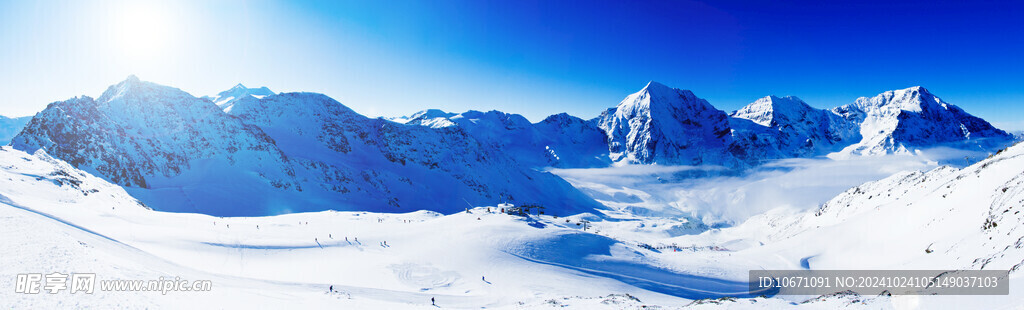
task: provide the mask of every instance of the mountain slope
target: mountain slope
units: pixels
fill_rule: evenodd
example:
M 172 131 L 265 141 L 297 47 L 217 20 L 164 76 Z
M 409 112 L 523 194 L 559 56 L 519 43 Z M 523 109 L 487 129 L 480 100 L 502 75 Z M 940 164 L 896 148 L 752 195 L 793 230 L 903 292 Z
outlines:
M 523 167 L 497 150 L 483 146 L 457 128 L 441 129 L 402 125 L 361 116 L 324 95 L 299 93 L 265 97 L 244 96 L 233 102 L 229 115 L 209 101 L 196 98 L 180 90 L 131 78 L 108 89 L 98 100 L 86 97 L 53 103 L 31 121 L 26 129 L 14 139 L 13 147 L 30 152 L 43 148 L 54 156 L 125 187 L 132 194 L 158 210 L 227 215 L 259 215 L 332 209 L 341 210 L 408 211 L 424 209 L 449 213 L 461 210 L 469 204 L 482 205 L 506 201 L 556 204 L 549 213 L 588 212 L 601 206 L 554 175 Z
M 437 128 L 457 126 L 482 143 L 498 149 L 526 166 L 536 167 L 582 168 L 607 166 L 610 162 L 607 155 L 607 145 L 604 133 L 592 123 L 564 113 L 553 115 L 537 123 L 531 123 L 522 115 L 494 111 L 482 112 L 473 110 L 458 114 L 444 112 L 440 110 L 424 110 L 406 118 L 392 120 L 406 124 Z
M 30 152 L 41 149 L 82 169 L 125 187 L 131 193 L 157 209 L 169 211 L 202 212 L 221 215 L 240 214 L 261 214 L 270 206 L 262 201 L 278 193 L 293 191 L 298 187 L 287 158 L 277 148 L 273 140 L 257 127 L 246 124 L 224 113 L 212 103 L 192 96 L 178 89 L 141 81 L 133 76 L 111 87 L 98 99 L 83 97 L 52 103 L 32 119 L 26 127 L 11 143 L 14 148 Z
M 691 165 L 710 164 L 736 166 L 741 163 L 727 152 L 732 140 L 728 118 L 726 113 L 713 107 L 706 100 L 698 98 L 691 91 L 674 89 L 652 81 L 639 92 L 629 95 L 616 107 L 603 112 L 595 121 L 608 137 L 610 157 L 615 162 L 646 164 L 676 164 Z
M 381 119 L 371 119 L 358 114 L 338 102 L 323 95 L 307 93 L 286 93 L 261 99 L 249 98 L 238 101 L 230 113 L 247 123 L 259 126 L 278 141 L 278 146 L 306 172 L 300 173 L 310 185 L 304 188 L 311 191 L 314 184 L 335 199 L 359 206 L 361 210 L 391 211 L 428 209 L 448 213 L 456 212 L 470 205 L 484 205 L 504 201 L 519 203 L 557 203 L 557 208 L 548 209 L 551 214 L 570 214 L 593 211 L 601 206 L 556 176 L 525 167 L 498 148 L 480 142 L 458 127 L 434 128 L 402 125 Z
M 418 125 L 437 128 L 456 125 L 448 119 L 458 114 L 446 112 L 438 109 L 427 109 L 429 110 L 424 110 L 405 117 L 392 118 L 391 120 L 397 123 Z
M 31 119 L 31 116 L 11 118 L 0 116 L 0 145 L 5 145 L 10 143 L 11 139 L 17 135 Z
M 566 168 L 587 168 L 608 166 L 611 162 L 607 145 L 607 137 L 604 133 L 594 122 L 581 119 L 565 113 L 560 113 L 548 117 L 533 126 L 541 136 L 548 138 L 544 143 L 545 149 L 554 161 L 553 167 Z
M 237 85 L 225 91 L 219 93 L 215 96 L 204 96 L 203 98 L 211 101 L 223 110 L 226 111 L 230 111 L 234 103 L 243 98 L 249 97 L 260 98 L 276 94 L 267 87 L 253 88 L 248 88 L 241 84 L 237 84 Z
M 391 119 L 399 123 L 437 128 L 459 126 L 483 143 L 493 144 L 529 166 L 553 166 L 563 168 L 601 167 L 614 163 L 688 165 L 712 164 L 735 168 L 743 168 L 777 159 L 821 156 L 831 154 L 839 156 L 899 153 L 941 146 L 991 151 L 1005 145 L 1012 137 L 983 120 L 941 100 L 920 87 L 886 92 L 873 98 L 860 98 L 855 103 L 828 110 L 816 109 L 796 97 L 764 97 L 728 115 L 688 91 L 671 88 L 656 82 L 651 82 L 638 92 L 628 96 L 614 108 L 609 109 L 593 120 L 583 121 L 569 115 L 555 115 L 531 127 L 526 119 L 519 115 L 496 111 L 455 114 L 437 110 L 425 110 L 408 117 Z
M 730 114 L 730 122 L 733 132 L 736 148 L 745 151 L 745 156 L 753 161 L 798 157 L 810 157 L 832 152 L 860 138 L 855 124 L 830 111 L 813 108 L 798 98 L 791 96 L 783 97 L 769 96 L 760 99 Z
M 754 232 L 754 242 L 767 245 L 748 249 L 744 255 L 755 256 L 774 252 L 791 267 L 803 264 L 812 269 L 983 269 L 1019 271 L 1024 265 L 1024 185 L 1024 144 L 1019 144 L 964 169 L 945 166 L 925 172 L 905 172 L 852 188 L 830 200 L 815 211 L 790 215 L 763 214 L 729 230 Z M 728 235 L 733 232 L 725 231 L 721 235 Z
M 859 124 L 862 140 L 844 149 L 842 154 L 870 155 L 889 153 L 906 153 L 919 149 L 943 145 L 968 148 L 997 149 L 1012 139 L 1011 135 L 994 127 L 986 121 L 971 115 L 955 105 L 946 103 L 921 86 L 885 92 L 872 98 L 860 97 L 854 103 L 832 109 L 836 114 L 841 115 Z

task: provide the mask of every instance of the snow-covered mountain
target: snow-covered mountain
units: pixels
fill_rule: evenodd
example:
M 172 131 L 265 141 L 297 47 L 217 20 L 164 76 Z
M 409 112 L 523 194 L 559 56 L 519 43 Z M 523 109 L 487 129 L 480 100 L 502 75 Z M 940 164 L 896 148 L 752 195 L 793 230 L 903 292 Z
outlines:
M 406 124 L 437 128 L 458 127 L 482 142 L 499 148 L 525 164 L 536 167 L 583 168 L 608 166 L 614 162 L 648 164 L 722 164 L 735 167 L 741 163 L 727 152 L 731 139 L 727 114 L 711 106 L 708 102 L 695 96 L 689 91 L 673 89 L 656 82 L 651 82 L 640 91 L 627 97 L 617 107 L 609 109 L 596 119 L 584 120 L 564 113 L 551 116 L 533 125 L 524 116 L 496 111 L 482 112 L 476 111 L 454 114 L 436 110 L 426 110 L 405 118 L 395 119 Z
M 548 116 L 539 123 L 534 124 L 534 128 L 539 132 L 541 136 L 547 138 L 545 149 L 555 161 L 554 167 L 564 167 L 583 168 L 607 166 L 610 162 L 609 153 L 607 146 L 607 137 L 594 121 L 588 121 L 563 113 Z
M 783 97 L 769 96 L 760 99 L 730 114 L 730 124 L 733 130 L 734 143 L 737 149 L 744 151 L 745 157 L 757 160 L 763 160 L 798 157 L 808 157 L 833 152 L 860 137 L 855 123 L 851 122 L 839 115 L 827 110 L 815 109 L 796 97 L 792 96 Z
M 230 113 L 247 123 L 259 126 L 274 138 L 280 148 L 296 163 L 307 170 L 306 180 L 343 201 L 357 205 L 386 204 L 392 208 L 374 208 L 383 211 L 427 209 L 449 213 L 463 209 L 467 204 L 482 205 L 503 201 L 525 203 L 557 204 L 557 209 L 548 211 L 557 214 L 589 212 L 601 206 L 556 176 L 524 166 L 506 150 L 478 140 L 458 126 L 437 128 L 403 125 L 379 118 L 371 119 L 358 114 L 338 102 L 323 95 L 307 93 L 286 93 L 261 99 L 249 98 L 238 101 Z
M 1013 139 L 1011 135 L 994 127 L 986 121 L 969 114 L 957 106 L 946 103 L 922 87 L 916 86 L 910 88 L 885 92 L 872 98 L 860 97 L 854 103 L 835 108 L 833 112 L 853 121 L 859 125 L 862 139 L 842 150 L 842 154 L 869 155 L 891 153 L 907 153 L 920 149 L 943 145 L 971 148 L 996 149 Z
M 30 153 L 42 149 L 52 156 L 66 161 L 79 168 L 123 186 L 141 200 L 160 210 L 195 212 L 224 215 L 237 214 L 260 214 L 270 207 L 266 201 L 280 193 L 298 190 L 295 173 L 286 156 L 277 148 L 272 139 L 256 126 L 246 124 L 222 111 L 209 101 L 194 97 L 178 89 L 141 81 L 133 75 L 126 80 L 110 87 L 97 99 L 84 96 L 50 104 L 33 118 L 26 127 L 12 142 L 13 147 Z
M 496 111 L 484 112 L 473 111 L 457 114 L 436 110 L 425 110 L 410 116 L 390 119 L 399 123 L 437 128 L 458 126 L 484 143 L 495 145 L 530 166 L 553 166 L 562 168 L 607 166 L 611 163 L 690 165 L 710 164 L 736 168 L 754 166 L 769 160 L 829 155 L 841 156 L 900 153 L 940 146 L 946 146 L 991 152 L 1007 144 L 1012 137 L 983 120 L 939 99 L 921 87 L 886 92 L 873 98 L 860 98 L 854 103 L 827 110 L 814 108 L 796 97 L 764 97 L 728 115 L 687 90 L 675 89 L 653 81 L 638 92 L 628 96 L 615 107 L 588 121 L 564 114 L 553 116 L 532 126 L 523 116 Z
M 10 118 L 4 116 L 0 116 L 0 145 L 5 145 L 9 143 L 13 137 L 17 135 L 25 126 L 31 119 L 31 116 L 22 117 Z
M 469 111 L 449 118 L 449 120 L 482 142 L 491 144 L 528 165 L 536 167 L 554 166 L 559 167 L 590 167 L 605 166 L 609 163 L 604 138 L 597 127 L 581 119 L 564 114 L 554 115 L 536 124 L 532 124 L 524 116 L 496 111 L 483 112 Z
M 498 149 L 488 147 L 456 128 L 434 128 L 400 125 L 381 119 L 365 118 L 322 94 L 293 93 L 263 97 L 243 96 L 234 101 L 228 114 L 209 101 L 194 97 L 178 89 L 138 80 L 134 76 L 110 88 L 98 99 L 83 97 L 53 103 L 37 115 L 11 143 L 16 149 L 32 152 L 41 149 L 84 170 L 126 187 L 129 193 L 158 210 L 227 215 L 257 215 L 320 210 L 369 210 L 387 212 L 430 210 L 452 213 L 471 205 L 487 205 L 503 201 L 551 204 L 550 214 L 589 212 L 601 206 L 555 175 L 524 167 Z
M 232 109 L 234 103 L 243 98 L 249 97 L 260 98 L 276 94 L 267 87 L 253 88 L 248 88 L 240 83 L 230 89 L 219 93 L 215 96 L 205 96 L 201 98 L 211 101 L 223 110 L 228 111 Z
M 411 124 L 437 128 L 452 126 L 456 124 L 447 119 L 458 114 L 446 112 L 438 109 L 427 109 L 408 116 L 391 118 L 389 120 L 403 124 Z
M 501 150 L 522 164 L 532 167 L 550 167 L 573 168 L 606 166 L 611 162 L 607 155 L 607 144 L 604 133 L 593 123 L 564 113 L 553 115 L 537 123 L 532 123 L 521 115 L 494 111 L 482 112 L 473 110 L 458 114 L 433 109 L 422 111 L 405 118 L 391 119 L 406 124 L 435 128 L 458 127 L 482 143 Z
M 691 165 L 710 164 L 735 166 L 740 162 L 728 153 L 728 149 L 732 141 L 728 115 L 724 112 L 715 108 L 705 100 L 697 97 L 690 91 L 671 88 L 653 81 L 639 91 L 628 96 L 615 107 L 605 111 L 594 121 L 606 133 L 611 161 L 644 164 L 676 164 Z
M 852 188 L 823 204 L 819 209 L 790 215 L 771 212 L 756 216 L 738 226 L 706 234 L 700 237 L 725 238 L 746 235 L 755 246 L 736 255 L 754 257 L 775 252 L 779 259 L 791 265 L 774 267 L 781 269 L 802 265 L 811 269 L 976 269 L 1020 271 L 1024 264 L 1024 213 L 1021 209 L 1024 202 L 1024 144 L 1017 144 L 973 165 L 960 169 L 944 165 L 929 171 L 904 172 Z M 675 240 L 684 244 L 698 238 L 686 236 Z
M 1011 133 L 1013 136 L 1015 140 L 1019 141 L 1024 140 L 1024 131 L 1016 131 Z

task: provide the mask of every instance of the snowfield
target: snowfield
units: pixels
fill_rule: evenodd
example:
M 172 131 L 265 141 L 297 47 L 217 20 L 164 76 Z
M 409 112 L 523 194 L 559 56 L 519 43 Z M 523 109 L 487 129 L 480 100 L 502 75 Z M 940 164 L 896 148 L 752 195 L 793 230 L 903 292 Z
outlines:
M 595 215 L 517 217 L 476 208 L 446 216 L 428 211 L 399 214 L 330 211 L 262 217 L 232 218 L 151 211 L 120 188 L 40 152 L 32 155 L 6 147 L 0 149 L 0 216 L 3 235 L 0 282 L 0 306 L 22 308 L 58 307 L 207 308 L 252 306 L 256 307 L 431 308 L 430 297 L 444 308 L 544 308 L 559 307 L 620 309 L 659 306 L 667 308 L 893 308 L 953 309 L 1011 307 L 1021 304 L 1021 219 L 1019 209 L 1024 197 L 1024 144 L 961 170 L 949 167 L 900 174 L 853 188 L 828 202 L 816 212 L 792 214 L 767 213 L 730 228 L 714 229 L 699 235 L 668 236 L 631 230 L 637 224 L 658 225 L 658 219 L 602 220 Z M 813 268 L 1011 269 L 1011 296 L 907 296 L 885 297 L 844 295 L 746 298 L 746 271 L 755 268 Z M 99 279 L 151 279 L 163 277 L 214 281 L 212 292 L 122 292 L 17 294 L 11 289 L 17 273 L 96 273 Z M 638 240 L 651 244 L 697 245 L 682 251 L 645 249 Z M 577 224 L 584 219 L 594 221 L 586 232 Z
M 499 111 L 452 113 L 432 109 L 403 118 L 369 118 L 320 93 L 281 93 L 240 85 L 214 96 L 198 98 L 181 90 L 129 77 L 94 99 L 86 96 L 53 103 L 29 120 L 6 127 L 24 127 L 0 153 L 0 308 L 151 308 L 538 309 L 561 308 L 592 309 L 1020 309 L 1024 302 L 1024 143 L 994 152 L 1013 141 L 1009 134 L 918 87 L 890 91 L 829 110 L 816 109 L 796 97 L 765 97 L 729 114 L 690 92 L 653 82 L 595 118 L 586 120 L 562 113 L 533 124 L 523 116 Z M 775 296 L 773 290 L 748 292 L 748 271 L 777 269 L 839 270 L 846 269 L 930 269 L 1009 270 L 1009 296 L 863 296 L 847 291 L 814 296 Z M 95 293 L 23 294 L 24 274 L 96 274 Z M 211 291 L 123 291 L 103 289 L 113 280 L 164 280 L 211 281 Z M 505 214 L 506 203 L 543 205 L 547 209 L 524 216 Z

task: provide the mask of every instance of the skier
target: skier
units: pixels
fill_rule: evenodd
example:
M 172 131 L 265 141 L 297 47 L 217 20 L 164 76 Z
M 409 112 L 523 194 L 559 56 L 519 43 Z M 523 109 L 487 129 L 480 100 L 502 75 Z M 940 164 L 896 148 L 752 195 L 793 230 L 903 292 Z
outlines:
M 436 306 L 435 300 L 433 296 L 431 299 L 431 301 L 432 305 Z
M 333 285 L 331 285 L 329 289 L 331 293 L 332 292 L 333 294 Z
M 333 239 L 332 235 L 330 234 L 329 233 L 329 238 L 332 239 Z

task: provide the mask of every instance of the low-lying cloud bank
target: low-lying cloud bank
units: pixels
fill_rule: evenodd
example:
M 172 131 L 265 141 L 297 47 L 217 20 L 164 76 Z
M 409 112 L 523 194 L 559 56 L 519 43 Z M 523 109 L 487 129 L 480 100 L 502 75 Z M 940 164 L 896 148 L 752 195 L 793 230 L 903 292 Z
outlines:
M 842 159 L 819 158 L 778 160 L 743 173 L 712 166 L 676 166 L 634 165 L 618 167 L 586 169 L 550 169 L 592 197 L 609 207 L 642 216 L 684 217 L 700 219 L 709 226 L 728 225 L 739 223 L 754 215 L 778 208 L 786 208 L 798 211 L 813 209 L 847 189 L 869 181 L 877 180 L 902 171 L 927 170 L 942 165 L 964 166 L 984 158 L 987 153 L 946 148 L 935 148 L 912 155 L 867 156 Z

